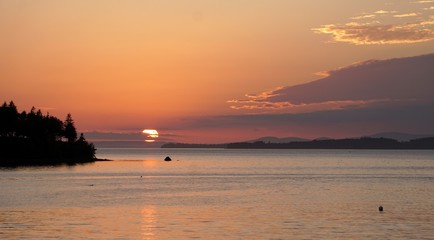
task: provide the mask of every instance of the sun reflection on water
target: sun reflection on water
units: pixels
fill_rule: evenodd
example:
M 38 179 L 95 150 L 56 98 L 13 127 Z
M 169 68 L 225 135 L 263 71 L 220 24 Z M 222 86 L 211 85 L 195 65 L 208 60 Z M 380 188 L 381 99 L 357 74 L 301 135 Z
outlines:
M 155 216 L 156 210 L 154 206 L 146 206 L 142 209 L 141 213 L 142 217 L 142 229 L 141 227 L 142 233 L 142 239 L 145 240 L 151 240 L 156 239 L 156 231 L 155 233 L 156 225 L 156 218 Z

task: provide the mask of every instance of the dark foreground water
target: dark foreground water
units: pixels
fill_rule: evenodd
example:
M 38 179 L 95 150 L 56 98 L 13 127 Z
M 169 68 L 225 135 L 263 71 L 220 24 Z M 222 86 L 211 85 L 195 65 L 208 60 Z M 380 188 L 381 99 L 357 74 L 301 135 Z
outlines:
M 300 239 L 434 239 L 434 151 L 387 151 L 309 150 L 234 150 L 212 149 L 99 149 L 97 157 L 117 160 L 70 167 L 51 167 L 0 169 L 0 239 L 58 239 Z M 172 162 L 162 161 L 168 155 L 172 157 Z M 381 204 L 384 208 L 384 213 L 377 210 Z

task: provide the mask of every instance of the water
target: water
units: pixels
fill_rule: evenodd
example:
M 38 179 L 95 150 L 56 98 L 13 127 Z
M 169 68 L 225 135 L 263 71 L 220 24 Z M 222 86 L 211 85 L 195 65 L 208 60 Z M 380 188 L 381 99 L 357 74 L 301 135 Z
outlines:
M 74 239 L 300 239 L 434 239 L 434 151 L 274 150 L 177 149 L 98 149 L 98 157 L 117 160 L 76 166 L 0 169 L 0 239 L 45 239 L 49 238 Z M 162 161 L 168 155 L 172 157 L 172 162 Z M 384 213 L 377 210 L 381 204 L 384 208 Z

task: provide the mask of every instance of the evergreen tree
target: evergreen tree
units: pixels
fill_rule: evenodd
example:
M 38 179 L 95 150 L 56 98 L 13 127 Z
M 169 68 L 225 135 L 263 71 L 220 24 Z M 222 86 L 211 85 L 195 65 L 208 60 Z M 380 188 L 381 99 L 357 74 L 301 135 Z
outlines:
M 5 101 L 3 104 L 0 108 L 0 136 L 6 136 L 11 137 L 16 135 L 16 131 L 18 119 L 18 112 L 16 107 L 12 100 L 9 104 L 9 106 Z
M 64 135 L 70 143 L 75 142 L 77 138 L 77 133 L 76 129 L 74 125 L 74 122 L 72 118 L 70 113 L 68 113 L 66 119 L 64 123 Z

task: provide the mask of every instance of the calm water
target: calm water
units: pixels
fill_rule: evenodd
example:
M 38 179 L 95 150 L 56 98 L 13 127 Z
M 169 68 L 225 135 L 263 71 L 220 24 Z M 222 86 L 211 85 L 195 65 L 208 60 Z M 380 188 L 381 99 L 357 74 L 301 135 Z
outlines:
M 70 167 L 52 167 L 0 169 L 0 239 L 43 239 L 52 238 L 75 239 L 294 239 L 434 239 L 434 151 L 371 151 L 325 150 L 234 150 L 212 149 L 98 149 L 98 157 L 117 160 Z M 173 162 L 165 162 L 161 159 L 168 155 L 172 157 Z M 378 205 L 385 207 L 383 213 L 378 212 Z

